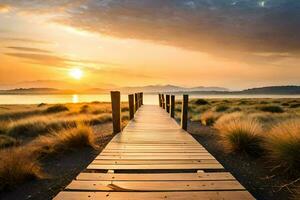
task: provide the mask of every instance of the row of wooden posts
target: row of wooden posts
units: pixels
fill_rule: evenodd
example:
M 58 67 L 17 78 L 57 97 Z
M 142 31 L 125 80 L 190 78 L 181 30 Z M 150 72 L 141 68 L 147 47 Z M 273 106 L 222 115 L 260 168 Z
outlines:
M 175 107 L 176 103 L 175 99 L 175 95 L 165 94 L 158 94 L 159 100 L 159 106 L 166 110 L 166 112 L 170 113 L 170 117 L 174 118 L 175 116 Z M 183 96 L 181 112 L 181 128 L 185 130 L 187 130 L 188 120 L 188 96 L 189 95 L 185 94 Z
M 113 129 L 113 133 L 115 134 L 121 132 L 122 128 L 121 119 L 121 93 L 118 91 L 111 91 L 111 99 L 112 111 Z M 174 118 L 175 116 L 175 95 L 165 94 L 159 94 L 159 106 L 166 110 L 166 112 L 170 113 L 170 117 Z M 140 93 L 130 94 L 128 95 L 129 111 L 129 118 L 131 121 L 134 117 L 135 113 L 143 104 L 143 94 L 141 91 Z M 181 127 L 182 129 L 187 130 L 188 120 L 188 95 L 184 94 L 183 96 L 181 114 Z
M 122 125 L 121 124 L 121 93 L 118 91 L 111 91 L 111 99 L 112 111 L 113 129 L 113 133 L 115 134 L 121 132 Z M 129 116 L 130 120 L 134 118 L 134 115 L 137 110 L 143 105 L 143 94 L 141 91 L 140 93 L 130 94 L 128 95 L 129 111 Z

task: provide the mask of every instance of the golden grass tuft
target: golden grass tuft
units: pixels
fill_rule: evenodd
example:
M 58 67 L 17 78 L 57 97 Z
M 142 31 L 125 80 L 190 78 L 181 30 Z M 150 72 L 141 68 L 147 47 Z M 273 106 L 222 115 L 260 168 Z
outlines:
M 15 187 L 19 184 L 29 180 L 41 178 L 43 177 L 43 172 L 42 174 L 41 168 L 36 156 L 35 156 L 29 151 L 25 148 L 19 147 L 9 149 L 0 151 L 0 190 L 11 189 Z
M 201 113 L 200 120 L 202 124 L 202 125 L 207 126 L 212 126 L 215 122 L 220 116 L 221 115 L 217 113 L 212 111 L 208 111 L 204 112 L 202 115 Z
M 281 169 L 285 172 L 290 172 L 291 174 L 300 172 L 300 119 L 291 119 L 293 120 L 288 120 L 284 122 L 279 123 L 270 130 L 268 137 L 265 143 L 265 147 L 268 151 L 268 155 L 277 168 Z
M 34 141 L 30 144 L 34 147 L 36 152 L 45 155 L 45 154 L 60 153 L 64 151 L 73 150 L 84 147 L 91 147 L 95 148 L 96 147 L 94 134 L 92 128 L 89 126 L 81 124 L 74 128 L 70 128 L 51 133 L 51 134 L 43 136 L 41 136 Z
M 232 114 L 224 115 L 215 123 L 214 128 L 216 128 L 220 134 L 220 140 L 226 150 L 229 152 L 248 153 L 246 154 L 258 156 L 262 153 L 262 148 L 261 144 L 263 140 L 262 133 L 263 132 L 260 123 L 258 123 L 256 119 L 248 118 L 239 113 L 234 113 Z

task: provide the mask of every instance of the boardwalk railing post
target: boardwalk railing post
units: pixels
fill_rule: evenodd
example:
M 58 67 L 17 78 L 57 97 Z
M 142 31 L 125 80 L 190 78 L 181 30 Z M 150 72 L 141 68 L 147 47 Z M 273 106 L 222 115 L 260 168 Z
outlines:
M 166 110 L 169 114 L 170 110 L 170 95 L 166 95 L 166 103 L 165 101 L 166 106 Z
M 161 94 L 162 100 L 162 108 L 165 109 L 165 103 L 164 94 Z
M 162 99 L 161 94 L 158 94 L 159 100 L 159 106 L 162 107 Z
M 128 96 L 129 106 L 129 114 L 130 120 L 134 118 L 134 107 L 135 109 L 134 102 L 134 95 L 133 94 L 129 94 Z
M 170 104 L 170 115 L 173 119 L 175 116 L 175 95 L 171 95 Z
M 134 97 L 135 103 L 135 113 L 138 109 L 138 95 L 136 92 L 134 95 L 135 99 Z
M 118 91 L 111 91 L 111 99 L 112 111 L 113 129 L 113 133 L 116 134 L 120 132 L 121 132 L 121 99 L 120 92 Z
M 144 97 L 143 92 L 141 92 L 141 105 L 145 104 L 144 103 L 143 98 L 143 95 Z
M 187 130 L 188 114 L 188 95 L 184 94 L 183 96 L 182 105 L 181 123 L 181 128 L 185 130 Z

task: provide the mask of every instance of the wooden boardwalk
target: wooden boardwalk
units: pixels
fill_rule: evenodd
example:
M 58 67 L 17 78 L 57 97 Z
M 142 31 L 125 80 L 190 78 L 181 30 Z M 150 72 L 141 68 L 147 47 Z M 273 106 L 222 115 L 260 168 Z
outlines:
M 79 200 L 102 199 L 117 200 L 170 199 L 179 199 L 190 200 L 194 199 L 217 200 L 247 200 L 254 199 L 248 191 L 229 173 L 224 168 L 214 157 L 189 134 L 180 128 L 174 120 L 162 109 L 158 106 L 149 106 L 147 105 L 140 108 L 135 117 L 120 134 L 116 135 L 99 156 L 88 166 L 86 171 L 78 175 L 76 179 L 67 186 L 64 191 L 60 192 L 54 199 L 59 200 Z

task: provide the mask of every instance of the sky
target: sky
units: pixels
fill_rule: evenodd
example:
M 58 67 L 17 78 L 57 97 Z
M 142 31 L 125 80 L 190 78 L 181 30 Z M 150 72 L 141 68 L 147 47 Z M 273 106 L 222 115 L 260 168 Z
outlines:
M 300 85 L 300 1 L 290 0 L 107 0 L 0 0 L 0 89 L 26 87 L 87 88 L 91 87 L 104 88 L 119 86 L 139 86 L 153 84 L 173 84 L 183 86 L 217 86 L 229 88 L 234 90 L 255 87 L 275 85 Z M 69 74 L 79 69 L 82 73 L 82 77 L 78 80 Z

